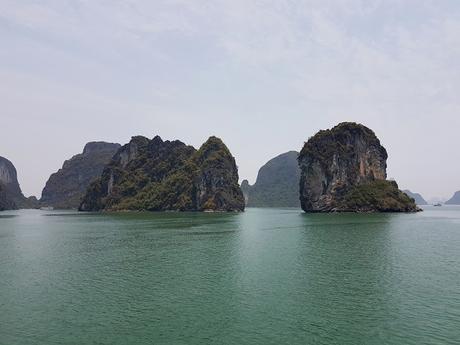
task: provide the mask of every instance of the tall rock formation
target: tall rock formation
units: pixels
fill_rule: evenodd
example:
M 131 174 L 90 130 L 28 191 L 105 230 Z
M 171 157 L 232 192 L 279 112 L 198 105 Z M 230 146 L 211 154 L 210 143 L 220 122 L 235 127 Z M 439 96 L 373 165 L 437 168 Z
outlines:
M 51 175 L 46 184 L 42 192 L 42 196 L 40 200 L 41 204 L 45 206 L 51 206 L 55 208 L 66 209 L 78 208 L 82 198 L 91 182 L 100 176 L 106 164 L 109 163 L 112 157 L 121 146 L 120 144 L 101 142 L 90 142 L 85 145 L 83 152 L 74 156 L 70 159 L 65 161 L 61 169 Z
M 248 181 L 249 180 L 245 180 L 247 179 L 243 180 L 240 187 L 243 194 L 244 199 L 246 207 L 248 204 L 249 199 L 249 195 L 251 188 L 251 187 Z
M 31 208 L 37 206 L 33 203 L 33 199 L 27 199 L 23 194 L 19 185 L 17 177 L 17 172 L 13 164 L 7 159 L 3 157 L 0 157 L 0 210 L 6 210 L 22 208 Z
M 119 149 L 111 161 L 104 170 L 101 177 L 89 187 L 80 206 L 81 211 L 118 210 L 138 210 L 161 211 L 171 210 L 184 211 L 244 211 L 243 195 L 238 184 L 238 174 L 235 161 L 227 147 L 219 138 L 211 137 L 197 150 L 177 140 L 173 141 L 163 141 L 158 135 L 151 140 L 141 136 L 131 138 L 130 142 Z
M 248 207 L 300 207 L 299 194 L 299 188 L 300 170 L 297 161 L 299 153 L 295 151 L 289 151 L 278 156 L 268 161 L 265 165 L 261 167 L 258 173 L 257 179 L 254 185 L 250 186 L 246 179 L 241 185 Z
M 417 205 L 428 205 L 427 201 L 424 199 L 422 195 L 418 193 L 414 193 L 409 190 L 404 190 L 403 192 L 405 193 L 414 200 Z
M 455 192 L 451 199 L 450 199 L 444 203 L 447 205 L 460 205 L 460 191 L 456 191 L 458 192 Z
M 307 141 L 300 153 L 298 161 L 301 172 L 300 185 L 300 199 L 302 209 L 307 212 L 414 212 L 418 210 L 413 200 L 397 188 L 396 182 L 386 180 L 386 167 L 387 153 L 372 130 L 362 125 L 354 123 L 342 123 L 329 130 L 322 130 Z

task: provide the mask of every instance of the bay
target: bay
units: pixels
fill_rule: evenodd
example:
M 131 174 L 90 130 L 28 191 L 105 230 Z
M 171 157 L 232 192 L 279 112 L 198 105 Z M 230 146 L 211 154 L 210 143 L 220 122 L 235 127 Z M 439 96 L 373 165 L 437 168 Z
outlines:
M 138 213 L 96 214 L 61 211 L 27 210 L 0 212 L 0 344 L 346 344 L 460 344 L 460 207 L 425 207 L 425 212 L 414 214 L 306 214 L 296 209 L 248 209 L 243 213 Z

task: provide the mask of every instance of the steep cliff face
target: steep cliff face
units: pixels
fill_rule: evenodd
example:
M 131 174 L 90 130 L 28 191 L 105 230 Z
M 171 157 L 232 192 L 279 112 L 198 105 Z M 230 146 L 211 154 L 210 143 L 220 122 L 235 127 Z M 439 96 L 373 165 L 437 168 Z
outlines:
M 353 123 L 342 123 L 330 130 L 323 130 L 308 140 L 300 153 L 298 161 L 301 172 L 300 185 L 300 199 L 302 209 L 307 212 L 344 212 L 401 211 L 405 212 L 416 211 L 417 207 L 411 198 L 399 190 L 396 183 L 391 181 L 386 181 L 386 167 L 387 153 L 372 130 L 362 125 Z
M 150 140 L 144 137 L 136 136 L 119 150 L 104 170 L 100 179 L 90 186 L 80 206 L 80 210 L 87 211 L 110 210 L 139 210 L 162 211 L 166 210 L 195 211 L 213 210 L 218 211 L 240 211 L 244 209 L 244 200 L 238 185 L 238 175 L 235 161 L 228 149 L 219 138 L 212 137 L 198 150 L 179 141 L 164 141 L 158 136 Z
M 17 209 L 18 207 L 11 196 L 9 194 L 6 189 L 4 185 L 0 183 L 0 211 Z
M 249 194 L 251 189 L 251 185 L 250 185 L 248 180 L 243 180 L 240 186 L 241 190 L 242 191 L 246 207 L 248 204 L 249 198 Z
M 218 137 L 210 137 L 201 147 L 193 157 L 194 163 L 197 167 L 194 182 L 196 189 L 194 198 L 197 202 L 196 209 L 201 210 L 236 211 L 244 211 L 244 198 L 238 183 L 238 172 L 235 160 L 226 146 Z
M 444 203 L 447 205 L 460 205 L 460 191 L 456 191 L 458 192 L 455 192 L 451 199 L 450 199 Z
M 241 186 L 246 199 L 247 206 L 252 207 L 300 207 L 299 194 L 299 188 L 300 170 L 297 161 L 299 153 L 295 151 L 290 151 L 277 156 L 269 161 L 263 166 L 259 170 L 256 183 L 251 187 L 246 180 L 245 186 Z
M 17 172 L 13 164 L 7 159 L 3 157 L 0 157 L 0 210 L 5 210 L 23 208 L 30 208 L 35 206 L 32 199 L 30 201 L 23 195 L 17 179 Z
M 120 147 L 119 144 L 100 142 L 91 142 L 86 144 L 82 153 L 74 156 L 70 159 L 65 161 L 61 169 L 55 173 L 51 175 L 42 192 L 42 196 L 40 200 L 41 204 L 45 206 L 52 206 L 55 208 L 69 209 L 78 207 L 87 188 L 94 179 L 98 178 L 101 174 L 105 165 L 109 163 L 112 157 Z

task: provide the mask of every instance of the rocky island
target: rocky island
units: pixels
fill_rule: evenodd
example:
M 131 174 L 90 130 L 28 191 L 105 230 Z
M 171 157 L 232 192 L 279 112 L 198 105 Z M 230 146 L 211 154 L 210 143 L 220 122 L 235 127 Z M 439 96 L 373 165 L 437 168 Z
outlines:
M 23 194 L 19 185 L 17 177 L 17 171 L 12 162 L 7 159 L 3 157 L 0 157 L 0 211 L 7 210 L 12 210 L 22 208 L 33 208 L 38 207 L 38 203 L 35 197 L 26 198 Z
M 400 191 L 396 182 L 387 180 L 386 168 L 387 152 L 372 130 L 360 124 L 346 122 L 340 124 L 329 130 L 321 130 L 306 142 L 299 155 L 298 161 L 301 173 L 300 182 L 300 200 L 302 209 L 306 212 L 414 212 L 419 210 L 413 199 Z
M 259 170 L 255 184 L 251 186 L 246 179 L 243 181 L 241 187 L 245 196 L 246 204 L 249 207 L 300 207 L 299 196 L 299 186 L 300 172 L 297 160 L 299 153 L 295 151 L 291 151 L 281 154 L 270 160 L 263 166 Z
M 158 135 L 151 140 L 142 136 L 137 136 L 132 138 L 130 142 L 119 149 L 110 162 L 104 169 L 100 178 L 90 185 L 80 205 L 79 210 L 84 211 L 109 211 L 132 210 L 165 211 L 243 211 L 245 206 L 243 195 L 238 183 L 238 173 L 235 160 L 224 143 L 218 137 L 210 137 L 198 150 L 177 140 L 171 141 L 163 141 Z
M 64 162 L 62 168 L 50 176 L 42 192 L 40 202 L 42 206 L 50 206 L 60 209 L 77 209 L 87 189 L 91 182 L 100 176 L 104 168 L 110 161 L 113 156 L 121 146 L 120 144 L 101 142 L 90 142 L 85 145 L 82 153 L 74 156 Z

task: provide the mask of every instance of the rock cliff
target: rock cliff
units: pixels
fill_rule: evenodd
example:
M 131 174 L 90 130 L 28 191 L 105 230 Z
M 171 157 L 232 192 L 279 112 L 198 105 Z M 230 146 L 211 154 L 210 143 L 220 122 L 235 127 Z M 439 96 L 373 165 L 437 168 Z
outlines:
M 19 185 L 17 177 L 17 172 L 13 164 L 7 159 L 3 157 L 0 157 L 0 210 L 6 210 L 22 208 L 32 208 L 37 206 L 33 201 L 33 199 L 27 199 L 23 194 Z
M 246 207 L 247 206 L 249 199 L 249 194 L 251 189 L 251 185 L 249 184 L 248 180 L 243 180 L 240 187 L 243 194 L 244 199 L 245 203 Z
M 102 142 L 90 142 L 85 145 L 83 152 L 74 156 L 68 160 L 65 161 L 61 169 L 51 175 L 46 184 L 42 192 L 42 196 L 39 202 L 44 206 L 50 206 L 61 209 L 67 209 L 78 208 L 82 198 L 91 182 L 100 176 L 106 164 L 109 163 L 112 157 L 121 146 L 118 144 Z
M 261 167 L 258 173 L 257 179 L 254 185 L 250 186 L 246 179 L 244 180 L 241 187 L 245 196 L 247 206 L 252 207 L 300 207 L 299 194 L 299 188 L 300 170 L 297 161 L 299 153 L 295 151 L 289 151 L 278 156 L 268 161 L 265 165 Z
M 1 182 L 0 184 L 0 211 L 18 209 L 18 207 L 11 196 L 10 196 L 5 187 Z
M 354 123 L 342 123 L 331 129 L 320 131 L 305 144 L 299 155 L 298 163 L 301 171 L 300 186 L 300 200 L 302 209 L 307 212 L 414 212 L 418 210 L 413 200 L 397 188 L 396 182 L 386 180 L 386 167 L 387 153 L 372 130 L 362 125 Z
M 111 161 L 105 168 L 100 178 L 89 187 L 80 206 L 81 211 L 118 210 L 138 210 L 161 211 L 173 210 L 182 211 L 244 211 L 243 195 L 238 184 L 238 174 L 235 161 L 225 144 L 219 138 L 211 137 L 198 150 L 179 141 L 163 141 L 158 135 L 151 140 L 141 136 L 131 138 L 130 142 L 119 149 Z

